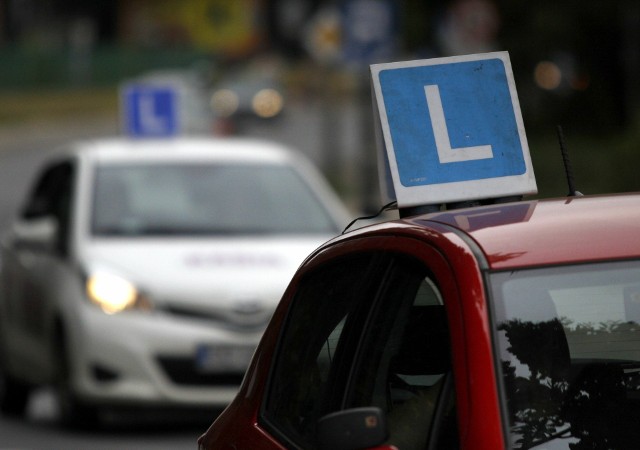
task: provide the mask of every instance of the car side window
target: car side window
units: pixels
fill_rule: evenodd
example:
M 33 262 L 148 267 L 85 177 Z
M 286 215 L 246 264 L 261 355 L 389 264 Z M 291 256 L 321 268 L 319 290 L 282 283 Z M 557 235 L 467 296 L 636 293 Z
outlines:
M 388 443 L 400 449 L 425 449 L 429 448 L 448 449 L 457 448 L 457 434 L 451 371 L 451 362 L 448 326 L 444 302 L 433 276 L 427 272 L 422 264 L 408 259 L 397 258 L 367 328 L 346 396 L 345 408 L 365 406 L 379 406 L 386 414 L 390 433 Z
M 21 214 L 22 220 L 30 221 L 46 217 L 54 217 L 57 223 L 58 231 L 58 237 L 57 242 L 59 250 L 64 253 L 67 247 L 71 210 L 74 167 L 73 162 L 65 160 L 48 167 L 39 178 L 34 187 Z
M 379 406 L 387 416 L 390 434 L 388 443 L 402 449 L 457 449 L 457 426 L 451 368 L 450 344 L 445 306 L 436 281 L 421 262 L 397 255 L 392 259 L 363 257 L 341 261 L 315 271 L 304 278 L 294 299 L 277 353 L 278 358 L 271 376 L 269 393 L 261 414 L 263 425 L 295 447 L 316 448 L 316 424 L 321 417 L 334 411 L 365 406 Z
M 316 425 L 319 418 L 326 413 L 339 408 L 335 403 L 343 398 L 330 387 L 341 385 L 340 380 L 345 377 L 353 360 L 357 344 L 361 335 L 368 303 L 374 299 L 377 286 L 383 277 L 384 266 L 376 263 L 375 254 L 356 258 L 346 259 L 315 271 L 304 278 L 294 299 L 277 353 L 279 356 L 271 376 L 270 388 L 262 416 L 268 428 L 293 444 L 306 448 L 314 446 Z

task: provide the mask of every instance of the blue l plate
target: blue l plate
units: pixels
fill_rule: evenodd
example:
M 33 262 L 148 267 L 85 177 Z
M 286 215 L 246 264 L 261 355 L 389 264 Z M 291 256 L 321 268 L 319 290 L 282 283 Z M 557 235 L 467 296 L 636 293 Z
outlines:
M 400 180 L 404 187 L 420 186 L 521 175 L 527 170 L 504 61 L 498 58 L 422 66 L 380 70 L 379 79 Z M 442 159 L 443 136 L 448 139 L 450 160 Z M 490 158 L 486 152 L 490 147 Z

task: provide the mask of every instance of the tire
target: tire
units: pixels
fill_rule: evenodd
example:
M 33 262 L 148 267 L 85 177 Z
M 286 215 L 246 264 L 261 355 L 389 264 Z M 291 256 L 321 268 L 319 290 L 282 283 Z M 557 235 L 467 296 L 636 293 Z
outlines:
M 58 363 L 55 380 L 54 387 L 56 398 L 58 402 L 60 414 L 60 421 L 63 427 L 78 429 L 87 429 L 94 428 L 99 425 L 99 417 L 97 408 L 84 402 L 78 398 L 72 387 L 72 364 L 64 334 L 65 333 L 59 332 L 56 338 L 56 355 Z
M 22 417 L 25 415 L 30 395 L 30 386 L 11 376 L 3 372 L 2 367 L 0 367 L 0 411 L 5 415 L 18 417 Z
M 6 358 L 4 350 L 0 344 L 0 412 L 5 415 L 18 417 L 22 417 L 25 415 L 29 399 L 31 389 L 30 385 L 9 374 L 6 368 Z M 2 333 L 0 333 L 1 340 Z

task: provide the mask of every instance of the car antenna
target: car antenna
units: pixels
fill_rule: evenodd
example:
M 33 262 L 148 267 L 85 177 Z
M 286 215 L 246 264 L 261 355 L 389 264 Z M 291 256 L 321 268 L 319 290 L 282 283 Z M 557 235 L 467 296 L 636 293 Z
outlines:
M 365 220 L 372 219 L 377 217 L 384 212 L 388 210 L 395 209 L 397 208 L 397 201 L 393 201 L 383 206 L 376 214 L 368 216 L 357 217 L 357 218 L 353 220 L 346 226 L 342 232 L 342 234 L 345 234 L 353 224 L 360 220 Z
M 569 191 L 568 196 L 572 197 L 577 196 L 582 196 L 583 194 L 575 189 L 575 185 L 573 171 L 567 149 L 566 149 L 564 133 L 563 132 L 562 126 L 558 125 L 557 128 L 557 132 L 561 151 L 565 170 L 565 174 L 567 178 L 568 185 Z

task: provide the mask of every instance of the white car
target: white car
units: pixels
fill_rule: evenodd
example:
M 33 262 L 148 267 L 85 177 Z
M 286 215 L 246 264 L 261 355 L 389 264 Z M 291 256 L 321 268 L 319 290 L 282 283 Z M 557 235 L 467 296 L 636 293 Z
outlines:
M 2 237 L 0 271 L 0 407 L 6 414 L 23 415 L 32 388 L 48 383 L 56 387 L 64 420 L 73 423 L 97 419 L 102 408 L 123 406 L 222 407 L 234 397 L 249 360 L 276 305 L 297 267 L 312 250 L 342 230 L 349 220 L 347 210 L 308 160 L 280 145 L 241 139 L 181 138 L 167 141 L 115 139 L 76 143 L 43 169 L 19 217 Z

